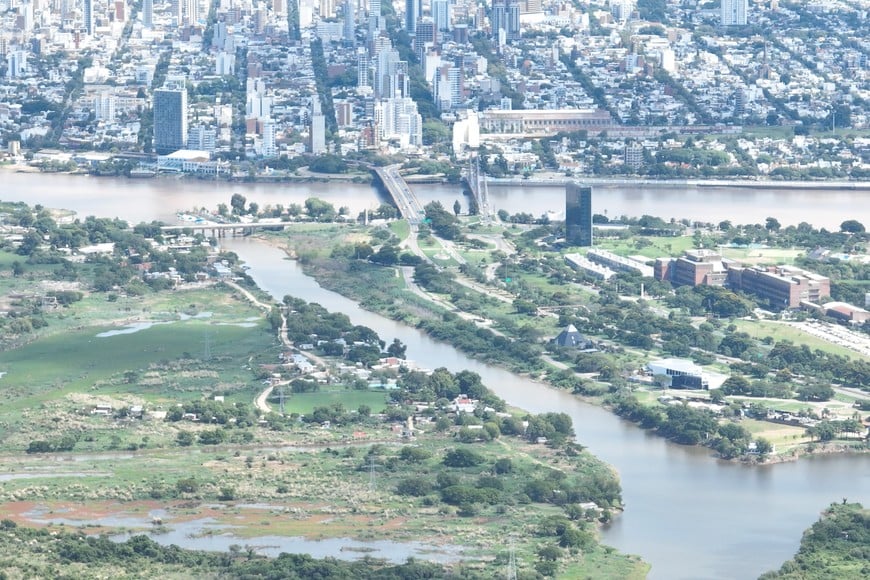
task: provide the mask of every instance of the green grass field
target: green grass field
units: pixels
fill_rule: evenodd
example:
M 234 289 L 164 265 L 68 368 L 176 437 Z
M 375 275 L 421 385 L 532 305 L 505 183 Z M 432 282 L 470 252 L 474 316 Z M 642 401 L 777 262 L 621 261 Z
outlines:
M 128 371 L 143 371 L 151 365 L 164 363 L 181 358 L 203 358 L 207 339 L 211 358 L 217 359 L 243 352 L 255 352 L 269 347 L 274 340 L 260 326 L 253 328 L 213 324 L 198 319 L 156 326 L 130 334 L 101 338 L 95 335 L 117 327 L 91 328 L 45 337 L 40 340 L 16 349 L 0 353 L 0 368 L 7 373 L 1 380 L 7 396 L 4 407 L 8 411 L 36 404 L 50 392 L 64 393 L 76 391 L 88 391 L 96 383 Z M 236 380 L 250 380 L 251 373 L 247 371 L 232 378 Z
M 686 250 L 694 248 L 694 239 L 690 236 L 681 236 L 679 237 L 642 237 L 629 240 L 610 239 L 601 237 L 596 239 L 595 246 L 600 249 L 605 249 L 623 256 L 637 255 L 652 258 L 681 255 Z M 646 240 L 639 244 L 638 240 Z
M 405 220 L 394 221 L 389 223 L 389 228 L 393 233 L 400 241 L 404 241 L 410 234 L 410 227 L 409 223 Z
M 364 390 L 353 390 L 342 387 L 324 387 L 321 391 L 310 393 L 287 393 L 285 401 L 285 413 L 296 413 L 302 415 L 311 413 L 315 408 L 340 404 L 349 410 L 356 410 L 362 405 L 367 405 L 373 413 L 378 413 L 386 407 L 387 397 L 385 391 L 380 389 Z M 273 407 L 277 407 L 277 400 L 274 395 L 269 402 Z

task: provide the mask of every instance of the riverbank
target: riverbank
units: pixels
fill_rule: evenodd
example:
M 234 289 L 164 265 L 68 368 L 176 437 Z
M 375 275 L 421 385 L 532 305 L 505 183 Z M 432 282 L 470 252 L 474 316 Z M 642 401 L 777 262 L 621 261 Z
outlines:
M 800 531 L 817 518 L 818 511 L 834 497 L 848 497 L 870 501 L 861 475 L 870 467 L 867 454 L 853 458 L 842 455 L 817 456 L 761 470 L 711 459 L 708 450 L 671 444 L 661 437 L 655 437 L 598 407 L 587 405 L 571 394 L 479 362 L 409 326 L 360 308 L 359 304 L 325 289 L 303 273 L 299 262 L 287 261 L 285 252 L 247 238 L 226 241 L 251 267 L 249 274 L 273 296 L 293 295 L 318 303 L 331 310 L 345 313 L 353 323 L 377 329 L 382 336 L 399 338 L 408 348 L 409 357 L 430 368 L 445 367 L 453 371 L 471 370 L 483 376 L 483 382 L 512 405 L 537 412 L 565 412 L 573 419 L 578 441 L 616 467 L 623 483 L 626 510 L 602 529 L 603 541 L 625 553 L 639 553 L 654 566 L 648 578 L 676 580 L 710 577 L 752 578 L 779 565 L 796 551 Z M 744 539 L 749 535 L 758 539 L 747 547 Z M 737 551 L 743 555 L 738 561 L 732 557 Z M 358 284 L 369 284 L 364 278 L 358 278 Z
M 301 264 L 304 271 L 324 287 L 349 297 L 368 309 L 398 321 L 411 324 L 438 340 L 445 340 L 472 356 L 493 364 L 498 364 L 519 375 L 548 381 L 555 386 L 571 389 L 571 380 L 564 375 L 570 366 L 558 364 L 548 357 L 522 356 L 514 352 L 516 334 L 499 330 L 487 339 L 485 335 L 490 329 L 474 322 L 490 320 L 493 311 L 498 310 L 493 302 L 486 309 L 460 313 L 470 321 L 455 321 L 456 303 L 476 304 L 471 300 L 447 294 L 411 293 L 403 290 L 413 288 L 400 276 L 393 276 L 390 269 L 356 261 L 350 264 L 339 258 L 326 258 L 325 254 L 341 245 L 341 237 L 332 237 L 327 244 L 323 239 L 321 245 L 294 236 L 293 243 L 322 249 L 319 255 L 311 254 Z M 714 448 L 719 456 L 734 463 L 761 464 L 796 460 L 799 456 L 849 451 L 850 445 L 823 445 L 814 443 L 805 428 L 762 421 L 721 419 L 710 423 L 711 431 L 694 441 L 712 456 Z M 587 384 L 581 388 L 573 387 L 574 392 L 583 394 L 583 400 L 615 411 L 626 403 L 608 383 Z M 657 403 L 662 393 L 644 392 L 641 406 L 654 407 L 659 417 L 652 432 L 668 431 L 667 438 L 681 442 L 682 435 L 661 424 L 672 420 L 668 404 Z M 501 314 L 499 328 L 518 331 L 521 323 L 527 325 L 526 332 L 531 332 L 530 325 L 536 320 L 513 322 Z M 735 438 L 732 442 L 713 445 L 707 437 L 724 438 L 716 428 L 722 424 L 736 428 L 723 431 Z M 709 407 L 709 392 L 690 393 L 691 406 Z M 824 412 L 836 416 L 846 404 L 833 401 Z M 791 406 L 799 403 L 793 401 L 769 401 L 755 398 L 754 402 Z M 826 405 L 806 403 L 806 410 L 820 413 Z M 288 247 L 273 237 L 268 243 L 287 252 Z M 616 413 L 640 423 L 631 410 Z M 750 443 L 757 439 L 763 451 L 756 453 Z M 569 373 L 582 383 L 589 379 L 580 374 Z M 532 353 L 540 345 L 529 345 L 528 353 Z M 508 310 L 517 316 L 508 300 Z M 620 347 L 614 342 L 608 350 Z M 477 341 L 470 341 L 468 336 L 476 336 Z M 495 342 L 499 342 L 499 348 L 491 348 Z M 640 403 L 632 401 L 632 409 Z
M 547 187 L 564 188 L 568 183 L 581 182 L 588 185 L 607 187 L 632 186 L 671 188 L 729 188 L 767 190 L 820 190 L 870 192 L 870 181 L 821 180 L 817 181 L 785 181 L 770 179 L 716 179 L 659 179 L 580 176 L 567 177 L 560 173 L 536 172 L 527 177 L 521 176 L 502 178 L 487 177 L 487 184 L 524 188 L 533 187 Z M 205 176 L 190 174 L 156 174 L 156 179 L 203 181 L 233 183 L 340 183 L 371 184 L 373 179 L 366 173 L 326 174 L 305 171 L 295 174 L 264 173 L 253 176 Z M 414 174 L 405 179 L 410 184 L 451 184 L 448 180 L 426 175 Z M 44 174 L 39 167 L 22 164 L 0 164 L 0 170 L 22 173 Z M 83 171 L 53 171 L 49 174 L 57 174 L 125 179 L 124 175 L 110 176 L 96 176 Z

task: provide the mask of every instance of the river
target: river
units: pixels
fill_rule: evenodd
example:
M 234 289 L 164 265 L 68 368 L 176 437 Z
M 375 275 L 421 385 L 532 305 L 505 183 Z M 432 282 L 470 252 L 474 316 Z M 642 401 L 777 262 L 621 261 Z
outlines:
M 802 532 L 830 502 L 844 498 L 870 505 L 870 456 L 822 456 L 774 466 L 750 467 L 714 460 L 705 449 L 678 446 L 651 435 L 601 409 L 582 403 L 571 395 L 471 359 L 446 344 L 436 342 L 415 329 L 360 309 L 356 303 L 321 288 L 277 249 L 245 239 L 229 239 L 225 244 L 248 262 L 250 275 L 277 299 L 290 294 L 347 314 L 354 323 L 373 327 L 387 342 L 397 337 L 408 346 L 408 356 L 426 367 L 477 371 L 489 387 L 510 403 L 533 412 L 560 411 L 571 414 L 579 442 L 620 471 L 626 510 L 603 530 L 603 540 L 621 551 L 638 554 L 653 565 L 651 579 L 752 579 L 794 555 Z M 120 217 L 134 222 L 172 219 L 176 210 L 227 203 L 234 191 L 261 205 L 299 203 L 312 194 L 356 211 L 378 204 L 377 196 L 369 186 L 349 184 L 234 184 L 164 180 L 137 181 L 3 173 L 0 198 L 75 210 L 82 216 Z M 838 208 L 826 203 L 816 204 L 804 189 L 793 197 L 794 205 L 809 204 L 799 220 L 834 227 L 846 218 L 870 221 L 861 193 L 836 192 Z M 739 206 L 728 198 L 710 201 L 705 221 L 763 222 L 763 215 L 775 215 L 785 224 L 783 213 L 750 195 Z M 430 195 L 452 205 L 444 186 L 414 186 L 421 198 Z M 542 202 L 510 211 L 546 212 Z M 702 193 L 684 193 L 700 205 L 701 198 L 714 197 L 707 189 Z M 622 203 L 631 208 L 631 192 L 621 190 Z M 663 213 L 638 209 L 630 215 Z M 554 202 L 562 195 L 547 189 Z
M 260 206 L 299 203 L 312 196 L 349 208 L 354 216 L 366 209 L 376 208 L 383 200 L 370 185 L 350 183 L 233 183 L 171 178 L 140 179 L 106 178 L 52 174 L 17 173 L 9 169 L 0 171 L 0 200 L 22 201 L 75 210 L 84 217 L 90 213 L 122 218 L 134 222 L 156 219 L 172 221 L 177 211 L 205 207 L 214 210 L 220 202 L 228 204 L 233 193 L 239 193 Z M 784 225 L 795 225 L 801 222 L 836 230 L 844 220 L 855 219 L 870 227 L 870 194 L 869 190 L 780 189 L 662 185 L 596 185 L 593 192 L 593 211 L 610 217 L 651 215 L 660 217 L 715 222 L 730 220 L 733 224 L 764 223 L 767 217 L 775 217 Z M 531 186 L 499 184 L 488 187 L 491 206 L 513 213 L 526 212 L 538 216 L 546 212 L 564 213 L 564 188 L 553 186 Z M 467 208 L 458 186 L 445 184 L 413 184 L 412 188 L 422 202 L 439 201 L 449 209 L 457 199 Z
M 408 346 L 408 356 L 426 368 L 470 369 L 480 374 L 485 384 L 511 404 L 533 412 L 562 411 L 572 416 L 578 441 L 619 470 L 626 510 L 602 531 L 604 542 L 628 553 L 637 553 L 654 566 L 650 578 L 729 579 L 753 578 L 778 566 L 796 552 L 802 530 L 809 526 L 827 505 L 844 497 L 870 505 L 870 455 L 809 457 L 793 463 L 753 467 L 715 460 L 706 449 L 678 446 L 643 431 L 600 408 L 583 403 L 574 396 L 467 357 L 449 345 L 432 340 L 422 332 L 360 308 L 355 302 L 322 288 L 280 250 L 249 239 L 234 239 L 224 243 L 251 267 L 248 272 L 261 287 L 278 299 L 288 294 L 320 304 L 331 311 L 345 312 L 353 322 L 375 329 L 387 343 L 397 337 Z

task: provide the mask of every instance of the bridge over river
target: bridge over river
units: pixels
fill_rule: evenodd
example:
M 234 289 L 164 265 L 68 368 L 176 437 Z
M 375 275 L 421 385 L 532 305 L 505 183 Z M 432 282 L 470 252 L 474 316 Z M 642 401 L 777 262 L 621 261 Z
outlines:
M 399 172 L 399 164 L 382 167 L 374 167 L 373 171 L 380 180 L 387 192 L 392 198 L 402 216 L 413 226 L 419 225 L 423 220 L 425 216 L 425 212 L 422 205 Z

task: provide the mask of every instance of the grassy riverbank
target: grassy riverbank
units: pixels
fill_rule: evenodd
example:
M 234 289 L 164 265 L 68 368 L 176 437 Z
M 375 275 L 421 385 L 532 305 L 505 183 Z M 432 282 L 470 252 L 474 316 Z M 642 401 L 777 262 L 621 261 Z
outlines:
M 528 236 L 512 227 L 482 235 L 471 219 L 465 226 L 477 247 L 465 241 L 448 245 L 469 263 L 461 268 L 423 266 L 395 268 L 359 258 L 353 249 L 361 244 L 392 244 L 400 241 L 377 229 L 321 232 L 284 238 L 290 250 L 307 248 L 300 261 L 307 272 L 325 287 L 352 298 L 366 308 L 417 327 L 473 356 L 565 388 L 681 443 L 698 444 L 703 441 L 724 458 L 754 462 L 790 460 L 808 453 L 866 450 L 866 443 L 854 435 L 857 409 L 863 398 L 854 390 L 842 389 L 818 399 L 812 389 L 829 390 L 821 377 L 789 382 L 785 372 L 773 377 L 767 367 L 760 373 L 746 353 L 736 358 L 729 349 L 716 349 L 715 343 L 739 345 L 760 360 L 770 351 L 794 357 L 794 347 L 810 347 L 820 357 L 856 356 L 850 349 L 817 339 L 794 324 L 733 317 L 729 321 L 689 316 L 677 300 L 640 301 L 631 296 L 640 282 L 629 278 L 621 283 L 628 296 L 619 296 L 610 288 L 575 283 L 560 257 L 538 249 L 534 242 L 546 234 L 546 228 L 531 229 Z M 653 359 L 670 357 L 678 352 L 712 368 L 720 377 L 749 372 L 766 380 L 742 392 L 668 390 L 652 381 L 631 383 L 625 379 Z M 547 340 L 572 323 L 595 342 L 597 353 L 578 353 L 554 347 Z M 446 254 L 444 242 L 423 234 L 416 243 L 428 257 Z M 502 232 L 505 238 L 524 243 L 522 256 L 516 258 L 494 250 Z M 646 243 L 642 249 L 655 256 L 674 246 L 691 247 L 692 237 L 666 238 L 662 249 Z M 641 245 L 639 240 L 605 240 L 604 245 L 625 252 Z M 794 415 L 790 420 L 764 420 L 766 408 Z M 813 418 L 820 427 L 807 428 L 797 417 Z M 707 407 L 702 410 L 688 409 L 681 415 L 673 405 Z M 839 365 L 848 358 L 829 358 L 831 364 Z M 648 285 L 659 296 L 664 290 Z M 803 382 L 812 384 L 803 395 Z M 851 367 L 861 373 L 860 362 Z M 708 409 L 718 409 L 718 418 Z

